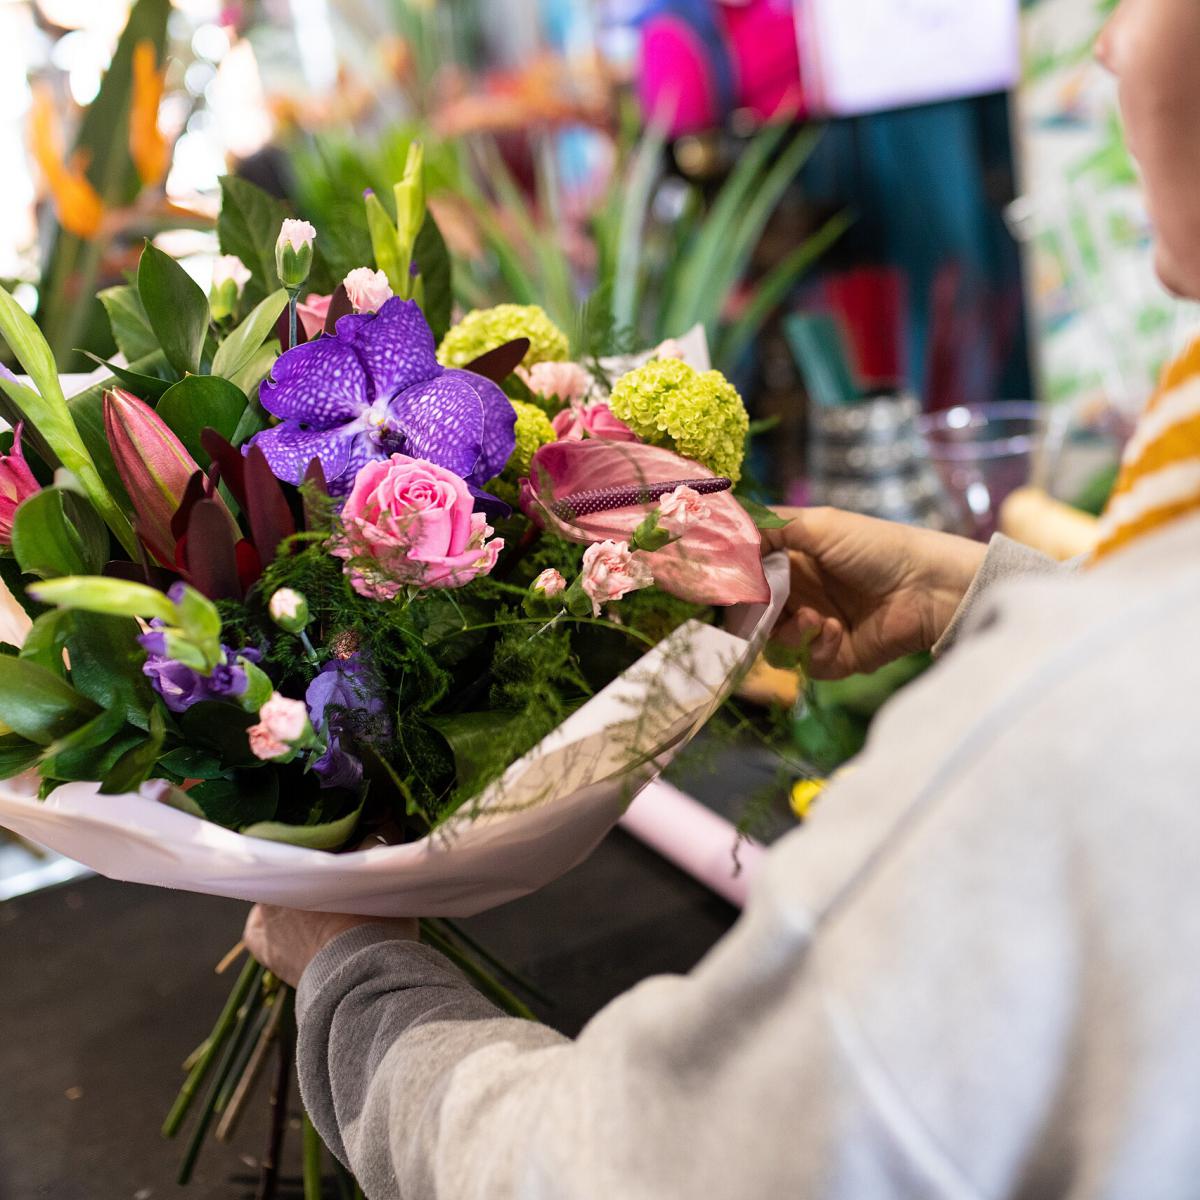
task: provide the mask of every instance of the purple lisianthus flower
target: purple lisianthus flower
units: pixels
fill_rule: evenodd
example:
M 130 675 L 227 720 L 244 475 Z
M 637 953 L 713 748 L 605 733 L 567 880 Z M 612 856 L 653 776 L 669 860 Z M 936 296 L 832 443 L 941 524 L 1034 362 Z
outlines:
M 154 618 L 151 622 L 151 631 L 137 638 L 148 654 L 143 671 L 170 711 L 181 713 L 200 701 L 235 701 L 246 692 L 249 680 L 246 672 L 238 663 L 239 658 L 256 663 L 262 658 L 258 651 L 248 648 L 238 651 L 222 646 L 224 658 L 207 677 L 167 655 L 166 636 L 161 630 L 161 622 Z
M 250 439 L 261 448 L 277 478 L 299 484 L 312 459 L 320 460 L 331 495 L 346 496 L 359 470 L 369 462 L 399 453 L 429 461 L 465 479 L 482 508 L 507 510 L 481 488 L 503 470 L 515 447 L 513 406 L 494 382 L 466 370 L 444 368 L 437 361 L 432 333 L 417 303 L 392 297 L 374 314 L 350 314 L 338 320 L 334 336 L 323 336 L 287 351 L 276 361 L 271 376 L 260 385 L 260 402 L 282 422 Z
M 361 761 L 342 747 L 341 736 L 351 731 L 366 736 L 384 734 L 388 725 L 384 716 L 386 705 L 380 682 L 362 656 L 356 653 L 344 659 L 332 659 L 309 685 L 305 697 L 313 727 L 326 736 L 327 749 L 311 766 L 320 779 L 322 787 L 354 788 L 361 782 L 363 769 Z

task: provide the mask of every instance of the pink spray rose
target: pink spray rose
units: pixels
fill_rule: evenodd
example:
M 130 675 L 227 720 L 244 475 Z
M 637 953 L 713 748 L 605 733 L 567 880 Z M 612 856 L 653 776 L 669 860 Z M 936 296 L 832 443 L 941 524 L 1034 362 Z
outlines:
M 592 379 L 587 370 L 578 364 L 571 362 L 546 361 L 535 364 L 529 368 L 518 367 L 516 372 L 518 376 L 535 394 L 573 404 L 583 398 L 591 387 Z
M 356 311 L 362 313 L 375 313 L 393 294 L 386 274 L 382 271 L 373 271 L 368 267 L 360 267 L 349 272 L 343 282 L 350 302 Z
M 575 404 L 556 415 L 552 424 L 558 440 L 576 441 L 586 436 L 609 441 L 624 442 L 638 441 L 637 436 L 625 423 L 613 415 L 607 402 L 597 401 L 587 405 Z
M 603 604 L 618 600 L 630 592 L 650 586 L 655 582 L 648 563 L 630 550 L 628 543 L 606 540 L 589 546 L 583 555 L 581 587 L 592 602 L 594 616 L 599 616 Z
M 452 472 L 425 461 L 394 453 L 389 459 L 372 462 L 359 471 L 342 513 L 344 536 L 333 552 L 348 561 L 345 569 L 359 595 L 381 600 L 394 599 L 404 587 L 458 588 L 491 571 L 505 543 L 493 536 L 484 514 L 473 512 L 474 499 L 465 482 Z
M 0 545 L 11 545 L 15 512 L 22 502 L 40 490 L 40 485 L 32 473 L 21 450 L 21 440 L 23 424 L 17 424 L 11 453 L 0 456 Z
M 710 505 L 702 495 L 690 486 L 681 485 L 660 499 L 658 512 L 660 526 L 676 537 L 682 536 L 686 529 L 697 523 L 708 519 L 711 514 Z
M 311 340 L 324 330 L 325 324 L 332 298 L 332 295 L 322 295 L 310 294 L 305 301 L 297 304 L 297 313 L 307 338 Z

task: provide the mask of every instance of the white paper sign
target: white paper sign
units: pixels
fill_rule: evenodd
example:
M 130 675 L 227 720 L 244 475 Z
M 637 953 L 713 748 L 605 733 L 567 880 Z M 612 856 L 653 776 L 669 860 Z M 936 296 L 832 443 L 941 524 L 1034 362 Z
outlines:
M 797 0 L 806 89 L 814 110 L 835 115 L 852 115 L 1010 89 L 1019 75 L 1019 0 Z

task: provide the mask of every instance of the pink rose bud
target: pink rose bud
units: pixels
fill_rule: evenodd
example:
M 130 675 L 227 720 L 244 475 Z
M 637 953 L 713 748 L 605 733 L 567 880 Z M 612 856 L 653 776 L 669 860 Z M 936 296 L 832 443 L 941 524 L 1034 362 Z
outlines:
M 394 454 L 388 459 L 372 462 L 360 469 L 342 512 L 343 537 L 333 552 L 347 561 L 345 569 L 356 592 L 371 599 L 392 600 L 405 588 L 457 588 L 491 572 L 504 545 L 503 539 L 492 537 L 493 531 L 483 514 L 474 512 L 474 498 L 463 479 L 448 470 L 427 461 Z
M 332 299 L 332 295 L 310 294 L 305 301 L 297 304 L 297 313 L 305 333 L 306 338 L 311 340 L 323 331 Z
M 602 605 L 620 599 L 629 593 L 652 585 L 654 581 L 649 565 L 631 551 L 628 543 L 606 540 L 589 546 L 583 557 L 581 587 L 592 602 L 594 616 L 599 617 Z
M 33 475 L 24 457 L 21 447 L 23 423 L 19 423 L 16 427 L 12 449 L 9 454 L 0 456 L 0 545 L 11 546 L 14 520 L 17 509 L 24 500 L 41 490 L 41 486 Z
M 592 377 L 579 363 L 547 361 L 538 363 L 527 369 L 518 367 L 517 374 L 531 391 L 546 398 L 556 398 L 565 403 L 574 403 L 582 399 L 592 387 Z
M 703 496 L 690 486 L 680 485 L 672 492 L 662 497 L 659 504 L 658 515 L 660 526 L 677 537 L 681 536 L 689 526 L 708 519 L 711 514 L 710 506 Z
M 561 441 L 581 441 L 585 436 L 615 442 L 633 442 L 638 440 L 637 435 L 622 421 L 613 415 L 607 402 L 597 401 L 587 405 L 575 404 L 556 415 L 552 423 L 557 439 Z
M 541 593 L 547 598 L 553 598 L 566 591 L 567 583 L 563 575 L 555 569 L 549 568 L 540 573 L 531 586 L 531 590 Z
M 384 271 L 373 271 L 368 267 L 360 267 L 349 272 L 343 282 L 349 299 L 355 310 L 361 313 L 375 313 L 394 294 Z

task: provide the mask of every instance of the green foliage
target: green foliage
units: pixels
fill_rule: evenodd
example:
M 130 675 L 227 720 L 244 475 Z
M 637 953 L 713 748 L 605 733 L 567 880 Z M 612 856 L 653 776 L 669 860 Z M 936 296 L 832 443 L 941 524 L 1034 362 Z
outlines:
M 99 573 L 108 559 L 109 539 L 107 531 L 92 507 L 79 496 L 63 488 L 51 487 L 36 493 L 21 504 L 13 521 L 12 550 L 23 573 L 43 579 L 51 579 L 61 576 Z
M 155 407 L 158 414 L 178 437 L 194 460 L 201 462 L 208 460 L 199 437 L 204 428 L 211 427 L 228 440 L 233 438 L 247 407 L 247 399 L 244 393 L 232 383 L 215 375 L 188 375 L 165 391 Z
M 41 746 L 49 746 L 96 716 L 98 707 L 47 668 L 28 660 L 0 655 L 0 721 L 22 737 Z
M 198 373 L 210 316 L 208 301 L 204 293 L 177 261 L 147 241 L 140 257 L 137 278 L 138 293 L 152 330 L 167 361 L 181 375 Z
M 102 290 L 98 295 L 107 315 L 112 333 L 118 349 L 130 363 L 158 351 L 159 343 L 145 310 L 138 288 L 132 285 L 119 285 Z
M 223 339 L 213 358 L 211 369 L 212 375 L 236 382 L 240 374 L 250 366 L 274 330 L 278 319 L 288 306 L 287 291 L 279 287 L 259 303 L 232 332 Z

